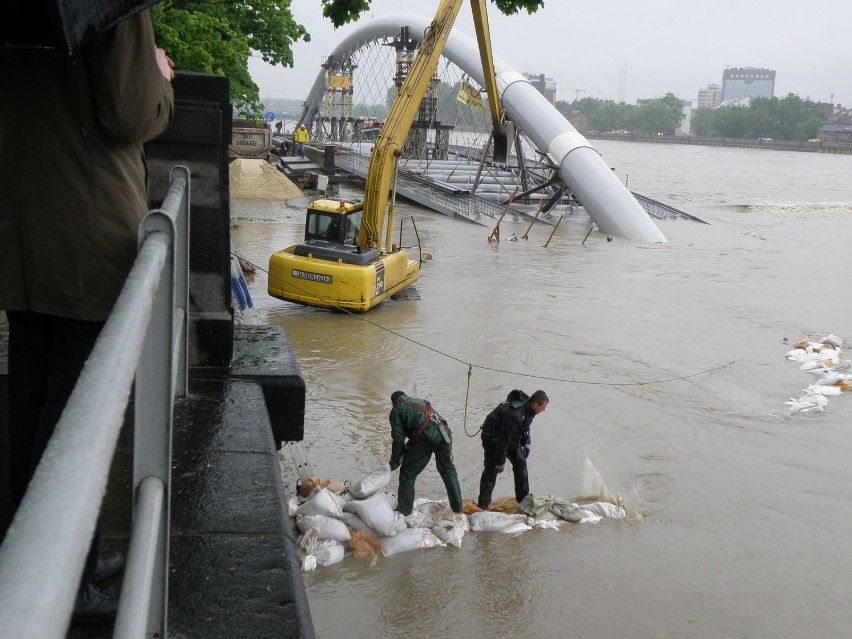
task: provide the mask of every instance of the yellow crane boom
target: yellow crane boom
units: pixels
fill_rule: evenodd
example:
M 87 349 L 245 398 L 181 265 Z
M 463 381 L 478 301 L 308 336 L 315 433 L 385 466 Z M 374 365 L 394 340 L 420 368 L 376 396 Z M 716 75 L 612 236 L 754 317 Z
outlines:
M 435 70 L 463 0 L 441 0 L 433 20 L 425 32 L 414 60 L 385 121 L 374 146 L 366 177 L 363 219 L 357 242 L 359 246 L 384 251 L 392 249 L 391 238 L 395 214 L 395 201 L 388 202 L 399 156 Z M 472 10 L 492 119 L 496 134 L 502 133 L 503 112 L 500 106 L 494 70 L 485 0 L 471 0 Z M 384 243 L 380 240 L 384 226 L 387 230 Z M 495 141 L 495 156 L 499 144 Z
M 306 214 L 304 241 L 271 254 L 269 266 L 268 291 L 271 296 L 288 301 L 323 308 L 338 308 L 354 312 L 365 312 L 418 281 L 423 258 L 418 237 L 416 254 L 410 255 L 406 248 L 392 246 L 392 236 L 395 213 L 395 200 L 389 197 L 397 169 L 399 156 L 436 68 L 463 0 L 441 0 L 435 17 L 423 35 L 419 48 L 374 146 L 368 169 L 363 204 L 332 198 L 322 198 L 309 203 Z M 504 152 L 506 135 L 502 130 L 503 114 L 499 101 L 491 54 L 490 39 L 484 0 L 471 0 L 491 113 L 494 128 L 494 159 L 500 163 L 499 139 L 502 134 Z

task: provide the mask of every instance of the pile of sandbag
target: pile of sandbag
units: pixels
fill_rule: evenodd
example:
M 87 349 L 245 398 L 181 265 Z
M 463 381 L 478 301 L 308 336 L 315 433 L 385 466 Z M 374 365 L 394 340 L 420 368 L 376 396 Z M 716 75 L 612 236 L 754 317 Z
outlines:
M 789 407 L 789 413 L 822 412 L 827 405 L 829 396 L 843 395 L 843 391 L 852 389 L 852 361 L 842 359 L 843 351 L 843 343 L 842 339 L 830 333 L 820 338 L 813 338 L 807 336 L 795 344 L 793 349 L 785 354 L 786 359 L 799 363 L 801 370 L 815 377 L 814 383 L 808 385 L 800 397 L 792 397 L 784 403 Z
M 501 498 L 494 501 L 490 510 L 484 512 L 468 500 L 464 500 L 464 513 L 453 513 L 447 500 L 416 499 L 411 515 L 405 516 L 396 511 L 397 499 L 395 493 L 385 490 L 392 476 L 387 463 L 345 489 L 341 483 L 315 482 L 311 491 L 304 499 L 297 496 L 290 500 L 290 514 L 301 534 L 297 542 L 303 572 L 340 562 L 348 551 L 355 557 L 377 557 L 379 553 L 386 557 L 421 548 L 453 546 L 460 548 L 466 532 L 499 532 L 515 534 L 536 528 L 556 529 L 566 523 L 597 523 L 602 517 L 621 518 L 625 516 L 624 508 L 604 501 L 578 505 L 551 495 L 528 495 L 520 504 L 512 498 Z

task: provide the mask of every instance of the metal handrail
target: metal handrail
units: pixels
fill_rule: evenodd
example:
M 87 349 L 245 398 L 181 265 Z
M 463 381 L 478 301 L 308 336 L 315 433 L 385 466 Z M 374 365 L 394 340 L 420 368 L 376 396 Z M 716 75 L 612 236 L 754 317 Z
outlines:
M 139 252 L 120 294 L 71 395 L 0 548 L 0 626 L 4 635 L 18 639 L 60 639 L 66 635 L 90 543 L 96 526 L 112 459 L 135 377 L 134 488 L 139 490 L 118 618 L 115 636 L 165 635 L 168 562 L 168 491 L 171 462 L 171 421 L 174 393 L 185 394 L 187 379 L 187 354 L 189 171 L 184 167 L 172 168 L 170 187 L 162 208 L 149 212 L 141 226 Z M 148 496 L 150 484 L 159 484 L 162 505 L 152 514 Z M 125 620 L 143 617 L 142 630 L 131 633 Z M 155 538 L 141 539 L 137 531 L 153 526 Z M 151 592 L 148 602 L 139 597 L 146 589 Z M 176 348 L 171 344 L 175 336 L 182 345 Z M 151 381 L 165 378 L 165 384 Z

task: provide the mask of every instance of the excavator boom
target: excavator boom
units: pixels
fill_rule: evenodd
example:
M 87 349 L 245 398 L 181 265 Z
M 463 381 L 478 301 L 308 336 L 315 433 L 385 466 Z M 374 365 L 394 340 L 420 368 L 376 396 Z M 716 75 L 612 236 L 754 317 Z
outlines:
M 392 183 L 395 179 L 400 154 L 436 68 L 463 0 L 441 0 L 435 17 L 424 33 L 417 52 L 374 146 L 368 169 L 363 204 L 324 197 L 309 204 L 306 216 L 304 242 L 275 252 L 269 259 L 268 293 L 273 297 L 314 307 L 338 308 L 354 312 L 365 312 L 418 281 L 423 258 L 417 238 L 417 254 L 410 255 L 406 248 L 393 246 L 391 238 L 395 213 L 395 202 L 388 203 Z M 495 133 L 494 157 L 498 157 L 497 141 L 503 118 L 495 80 L 484 0 L 472 0 L 473 13 Z
M 399 156 L 440 58 L 456 17 L 464 0 L 440 0 L 434 19 L 424 33 L 417 54 L 392 106 L 374 146 L 366 177 L 363 221 L 357 243 L 360 247 L 377 249 L 381 252 L 391 250 L 390 239 L 394 215 L 394 206 L 388 207 L 389 195 Z M 485 0 L 471 0 L 474 22 L 482 61 L 491 115 L 497 137 L 502 131 L 503 110 L 500 106 L 493 63 Z M 383 247 L 381 235 L 386 222 L 387 238 Z M 495 155 L 497 155 L 498 143 L 495 136 Z

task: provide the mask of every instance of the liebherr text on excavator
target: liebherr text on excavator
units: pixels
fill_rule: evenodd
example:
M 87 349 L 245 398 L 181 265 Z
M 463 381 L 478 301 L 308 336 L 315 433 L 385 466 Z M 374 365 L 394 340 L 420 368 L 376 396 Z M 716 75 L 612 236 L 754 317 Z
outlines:
M 402 224 L 398 244 L 393 243 L 396 206 L 393 189 L 399 156 L 436 67 L 456 17 L 464 0 L 441 0 L 436 15 L 424 33 L 417 54 L 382 127 L 373 149 L 366 178 L 364 202 L 360 203 L 328 198 L 318 199 L 307 206 L 304 242 L 275 253 L 270 257 L 268 291 L 271 296 L 284 300 L 322 308 L 337 308 L 357 312 L 367 311 L 417 281 L 424 258 L 418 242 L 415 253 L 409 253 L 414 247 L 402 247 Z M 500 106 L 493 63 L 485 0 L 471 0 L 471 4 L 494 132 L 493 143 L 494 162 L 504 161 L 508 146 L 503 126 L 504 114 Z

